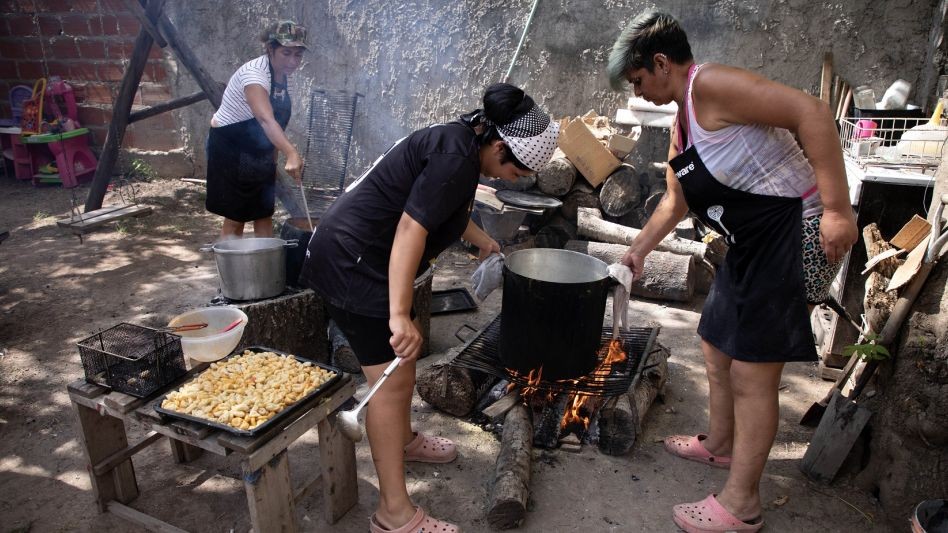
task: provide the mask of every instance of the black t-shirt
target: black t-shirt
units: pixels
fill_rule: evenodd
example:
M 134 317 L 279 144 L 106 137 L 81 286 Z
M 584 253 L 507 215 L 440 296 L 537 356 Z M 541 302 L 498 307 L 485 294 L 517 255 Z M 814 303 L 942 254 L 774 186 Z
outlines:
M 480 171 L 478 148 L 474 130 L 460 121 L 431 126 L 415 132 L 397 142 L 337 199 L 321 219 L 309 244 L 300 279 L 300 284 L 314 289 L 334 305 L 355 313 L 376 317 L 389 317 L 388 269 L 396 228 L 404 211 L 429 232 L 418 272 L 422 273 L 433 259 L 462 235 L 468 223 Z

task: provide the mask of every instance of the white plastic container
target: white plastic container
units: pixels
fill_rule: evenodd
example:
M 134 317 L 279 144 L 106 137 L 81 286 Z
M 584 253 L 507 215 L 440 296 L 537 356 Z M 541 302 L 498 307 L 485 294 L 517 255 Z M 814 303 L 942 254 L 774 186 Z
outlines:
M 222 306 L 196 309 L 177 316 L 169 322 L 168 327 L 194 323 L 207 323 L 208 327 L 202 329 L 175 333 L 182 337 L 181 341 L 183 352 L 187 358 L 202 362 L 210 362 L 218 360 L 230 354 L 239 343 L 248 322 L 248 316 L 237 307 Z M 229 331 L 222 331 L 239 318 L 241 323 Z

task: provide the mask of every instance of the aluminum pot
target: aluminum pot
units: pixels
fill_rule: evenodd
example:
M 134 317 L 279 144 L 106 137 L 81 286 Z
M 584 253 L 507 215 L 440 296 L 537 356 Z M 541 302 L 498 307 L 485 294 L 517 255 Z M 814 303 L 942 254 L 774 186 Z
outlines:
M 296 248 L 299 241 L 273 238 L 244 238 L 222 241 L 201 249 L 214 253 L 219 274 L 222 295 L 231 300 L 254 300 L 274 297 L 282 293 L 286 286 L 286 248 Z
M 503 365 L 525 375 L 531 370 L 543 367 L 542 377 L 545 381 L 576 378 L 594 371 L 601 340 L 606 300 L 614 281 L 608 276 L 608 267 L 603 261 L 581 253 L 559 249 L 538 248 L 517 251 L 507 256 L 505 261 L 500 334 L 500 358 Z

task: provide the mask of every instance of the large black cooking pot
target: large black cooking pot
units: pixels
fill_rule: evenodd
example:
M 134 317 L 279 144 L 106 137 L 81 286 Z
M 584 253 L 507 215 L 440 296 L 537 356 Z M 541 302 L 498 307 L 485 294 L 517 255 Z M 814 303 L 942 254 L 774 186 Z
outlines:
M 607 266 L 603 261 L 581 253 L 561 249 L 538 248 L 518 251 L 507 256 L 505 262 L 501 321 L 500 358 L 503 365 L 523 374 L 543 366 L 543 380 L 556 380 L 580 377 L 594 370 L 597 360 L 597 352 L 600 346 L 606 299 L 613 282 L 609 276 Z

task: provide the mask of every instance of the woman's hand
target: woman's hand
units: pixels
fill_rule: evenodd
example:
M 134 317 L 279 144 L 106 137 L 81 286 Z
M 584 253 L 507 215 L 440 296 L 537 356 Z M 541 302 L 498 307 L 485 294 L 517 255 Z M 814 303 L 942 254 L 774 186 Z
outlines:
M 393 336 L 390 339 L 390 343 L 396 355 L 403 358 L 400 365 L 416 359 L 420 354 L 422 343 L 422 337 L 420 332 L 412 320 L 409 315 L 392 315 L 389 321 L 389 326 Z
M 824 209 L 820 224 L 820 236 L 821 244 L 829 262 L 832 264 L 840 262 L 858 238 L 858 231 L 852 209 L 847 209 L 842 212 L 830 209 Z
M 632 272 L 633 280 L 639 280 L 644 271 L 645 258 L 647 254 L 642 254 L 635 250 L 630 246 L 625 253 L 621 261 L 621 263 L 627 266 Z
M 478 258 L 479 262 L 483 262 L 486 259 L 492 254 L 501 252 L 501 248 L 498 242 L 490 237 L 489 236 L 487 240 L 479 245 L 479 251 Z
M 291 152 L 286 155 L 285 171 L 299 184 L 302 180 L 302 160 L 297 152 L 294 150 Z

